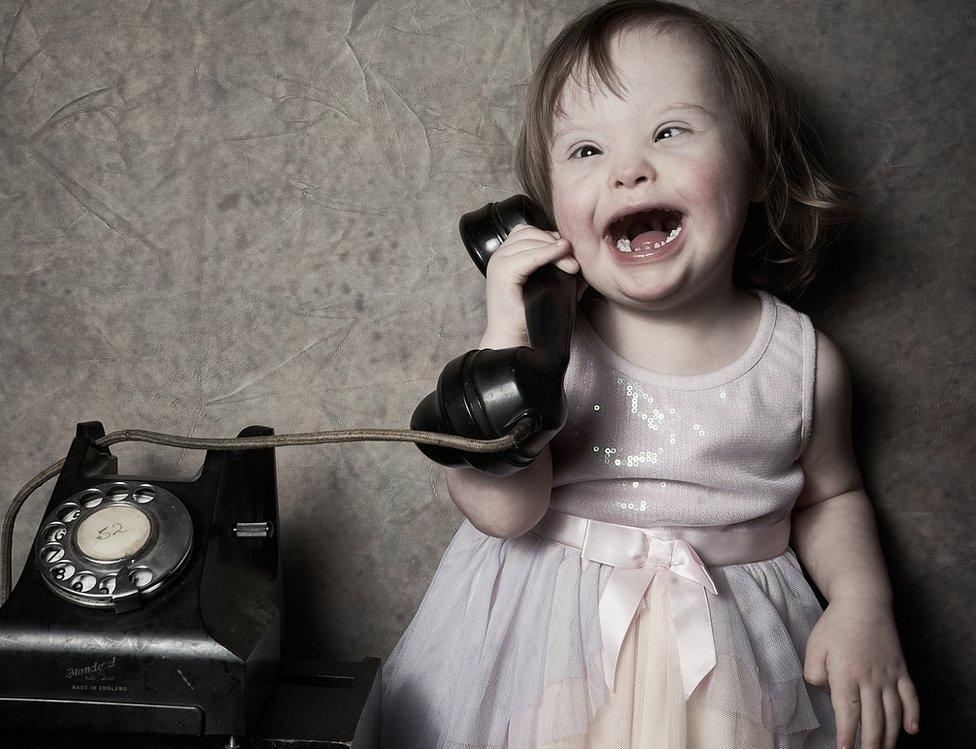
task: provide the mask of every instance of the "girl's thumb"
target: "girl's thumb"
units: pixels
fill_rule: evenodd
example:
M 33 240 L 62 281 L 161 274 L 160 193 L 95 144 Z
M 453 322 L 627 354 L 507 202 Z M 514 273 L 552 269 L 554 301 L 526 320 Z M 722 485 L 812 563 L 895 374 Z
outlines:
M 826 652 L 811 641 L 808 645 L 805 657 L 804 673 L 804 677 L 807 682 L 816 686 L 822 686 L 827 683 L 827 677 L 825 659 L 826 661 Z

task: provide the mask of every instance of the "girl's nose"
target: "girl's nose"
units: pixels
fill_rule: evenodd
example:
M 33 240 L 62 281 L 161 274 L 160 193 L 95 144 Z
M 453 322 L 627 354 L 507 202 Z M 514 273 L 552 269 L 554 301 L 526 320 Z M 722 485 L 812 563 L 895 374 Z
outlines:
M 612 176 L 613 188 L 629 188 L 637 186 L 649 181 L 653 177 L 654 173 L 650 165 L 644 159 L 637 159 L 618 166 Z

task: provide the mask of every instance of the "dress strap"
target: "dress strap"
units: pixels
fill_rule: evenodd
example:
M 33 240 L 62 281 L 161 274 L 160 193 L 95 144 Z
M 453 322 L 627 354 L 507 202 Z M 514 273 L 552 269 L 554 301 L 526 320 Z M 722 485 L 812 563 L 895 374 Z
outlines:
M 684 694 L 686 700 L 714 666 L 716 661 L 707 594 L 717 595 L 717 590 L 705 567 L 758 561 L 782 554 L 788 546 L 790 533 L 790 514 L 771 526 L 738 530 L 708 531 L 698 528 L 642 528 L 608 523 L 549 510 L 539 523 L 530 530 L 530 534 L 581 550 L 581 557 L 615 567 L 599 602 L 605 680 L 610 690 L 614 688 L 616 666 L 625 635 L 652 580 L 659 571 L 670 597 L 678 647 Z

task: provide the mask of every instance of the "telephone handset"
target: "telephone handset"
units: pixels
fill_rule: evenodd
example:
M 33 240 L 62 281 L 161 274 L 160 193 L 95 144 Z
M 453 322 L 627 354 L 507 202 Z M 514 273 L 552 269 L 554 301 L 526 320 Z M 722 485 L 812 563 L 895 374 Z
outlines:
M 481 439 L 502 438 L 523 417 L 532 416 L 536 429 L 514 447 L 499 453 L 474 453 L 434 445 L 418 444 L 418 448 L 430 459 L 449 467 L 470 466 L 490 475 L 508 476 L 528 466 L 565 424 L 568 409 L 562 383 L 569 360 L 570 339 L 575 321 L 577 294 L 577 278 L 550 263 L 539 268 L 527 279 L 523 289 L 527 330 L 530 345 L 498 350 L 491 349 L 471 350 L 448 363 L 438 379 L 437 390 L 429 394 L 415 409 L 409 427 Z M 458 226 L 462 241 L 480 271 L 485 275 L 491 254 L 500 247 L 516 224 L 524 223 L 552 231 L 540 206 L 526 195 L 516 195 L 463 215 Z

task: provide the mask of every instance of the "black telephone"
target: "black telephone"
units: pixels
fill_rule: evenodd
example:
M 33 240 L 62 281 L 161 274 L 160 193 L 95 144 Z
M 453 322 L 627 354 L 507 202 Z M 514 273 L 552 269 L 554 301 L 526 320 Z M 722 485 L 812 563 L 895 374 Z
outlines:
M 155 733 L 177 735 L 238 736 L 248 734 L 271 690 L 279 666 L 282 592 L 274 447 L 248 451 L 208 451 L 199 473 L 189 481 L 119 474 L 118 457 L 96 443 L 106 434 L 100 421 L 79 424 L 35 540 L 32 558 L 0 612 L 0 731 L 38 729 Z M 240 437 L 273 436 L 269 427 L 253 426 L 241 431 Z
M 525 314 L 530 346 L 502 349 L 471 350 L 448 363 L 438 379 L 437 390 L 429 394 L 416 408 L 410 422 L 411 429 L 433 431 L 481 439 L 492 439 L 505 436 L 520 419 L 532 417 L 535 430 L 513 447 L 500 453 L 474 453 L 439 446 L 418 444 L 418 448 L 429 458 L 448 467 L 470 466 L 488 474 L 507 477 L 528 466 L 565 424 L 568 409 L 562 383 L 569 360 L 570 338 L 576 318 L 577 278 L 550 263 L 534 271 L 524 285 Z M 526 195 L 516 195 L 463 215 L 458 226 L 462 241 L 482 274 L 486 276 L 488 261 L 516 225 L 524 223 L 546 230 L 553 230 L 539 205 Z

